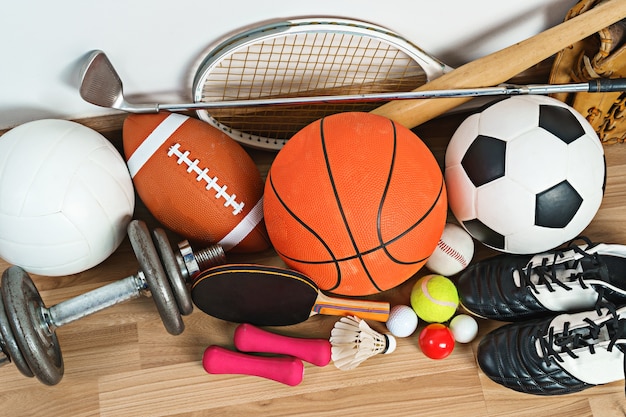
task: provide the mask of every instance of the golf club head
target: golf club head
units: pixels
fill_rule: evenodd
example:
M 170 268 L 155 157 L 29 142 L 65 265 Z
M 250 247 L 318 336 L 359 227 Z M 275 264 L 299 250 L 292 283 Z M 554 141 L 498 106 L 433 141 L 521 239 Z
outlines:
M 86 101 L 97 106 L 121 110 L 128 112 L 139 113 L 151 113 L 158 112 L 158 105 L 154 104 L 140 105 L 134 105 L 125 101 L 123 90 L 123 84 L 117 72 L 104 52 L 99 50 L 94 50 L 87 57 L 80 76 L 80 86 L 79 91 L 82 98 Z
M 81 82 L 79 91 L 82 98 L 89 103 L 103 107 L 114 108 L 119 108 L 120 101 L 123 101 L 123 87 L 122 82 L 114 68 L 105 53 L 96 49 L 90 53 L 87 58 L 81 73 Z

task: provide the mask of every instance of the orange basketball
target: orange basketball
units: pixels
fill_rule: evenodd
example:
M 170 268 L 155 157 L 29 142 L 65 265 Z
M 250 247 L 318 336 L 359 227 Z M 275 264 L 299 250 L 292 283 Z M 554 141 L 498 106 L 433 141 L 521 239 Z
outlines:
M 352 112 L 332 115 L 312 123 L 293 136 L 277 155 L 270 169 L 265 186 L 264 214 L 269 237 L 277 252 L 288 266 L 309 276 L 324 291 L 338 295 L 359 296 L 374 294 L 397 286 L 415 274 L 423 265 L 434 250 L 444 229 L 447 212 L 447 201 L 442 172 L 433 155 L 423 142 L 410 130 L 386 118 L 372 114 Z

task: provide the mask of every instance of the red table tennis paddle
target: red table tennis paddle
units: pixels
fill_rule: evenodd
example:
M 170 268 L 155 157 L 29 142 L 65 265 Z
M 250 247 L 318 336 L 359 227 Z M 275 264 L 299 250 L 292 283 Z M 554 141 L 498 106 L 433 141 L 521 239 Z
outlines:
M 383 322 L 388 319 L 390 306 L 388 302 L 337 298 L 324 295 L 310 278 L 296 271 L 278 267 L 247 264 L 231 264 L 211 268 L 198 275 L 193 283 L 191 293 L 194 304 L 205 313 L 223 320 L 239 323 L 248 323 L 260 326 L 276 326 L 297 324 L 316 314 L 336 315 L 340 316 L 355 315 L 361 318 Z

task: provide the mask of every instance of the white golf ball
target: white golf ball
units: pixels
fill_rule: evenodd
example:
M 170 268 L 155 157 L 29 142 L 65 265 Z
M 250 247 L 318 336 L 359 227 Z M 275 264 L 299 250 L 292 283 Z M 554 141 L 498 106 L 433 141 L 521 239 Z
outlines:
M 387 329 L 396 337 L 407 337 L 414 333 L 418 324 L 418 318 L 414 310 L 410 307 L 406 305 L 396 305 L 390 310 L 390 314 L 386 324 Z
M 468 315 L 463 314 L 459 314 L 452 319 L 449 326 L 451 330 L 456 341 L 460 343 L 468 343 L 472 341 L 476 336 L 478 332 L 478 325 L 475 319 Z

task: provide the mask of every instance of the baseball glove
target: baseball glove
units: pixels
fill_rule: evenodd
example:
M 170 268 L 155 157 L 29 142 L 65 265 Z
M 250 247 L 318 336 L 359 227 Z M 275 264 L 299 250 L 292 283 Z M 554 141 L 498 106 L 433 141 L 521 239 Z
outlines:
M 555 84 L 575 82 L 584 82 L 597 78 L 611 78 L 626 77 L 626 20 L 622 20 L 563 50 L 556 55 L 551 71 L 549 82 Z M 552 96 L 570 105 L 585 117 L 595 129 L 603 144 L 623 143 L 626 139 L 626 93 L 612 92 L 608 93 L 560 93 Z M 565 21 L 591 9 L 605 0 L 582 0 L 571 9 L 566 16 Z

